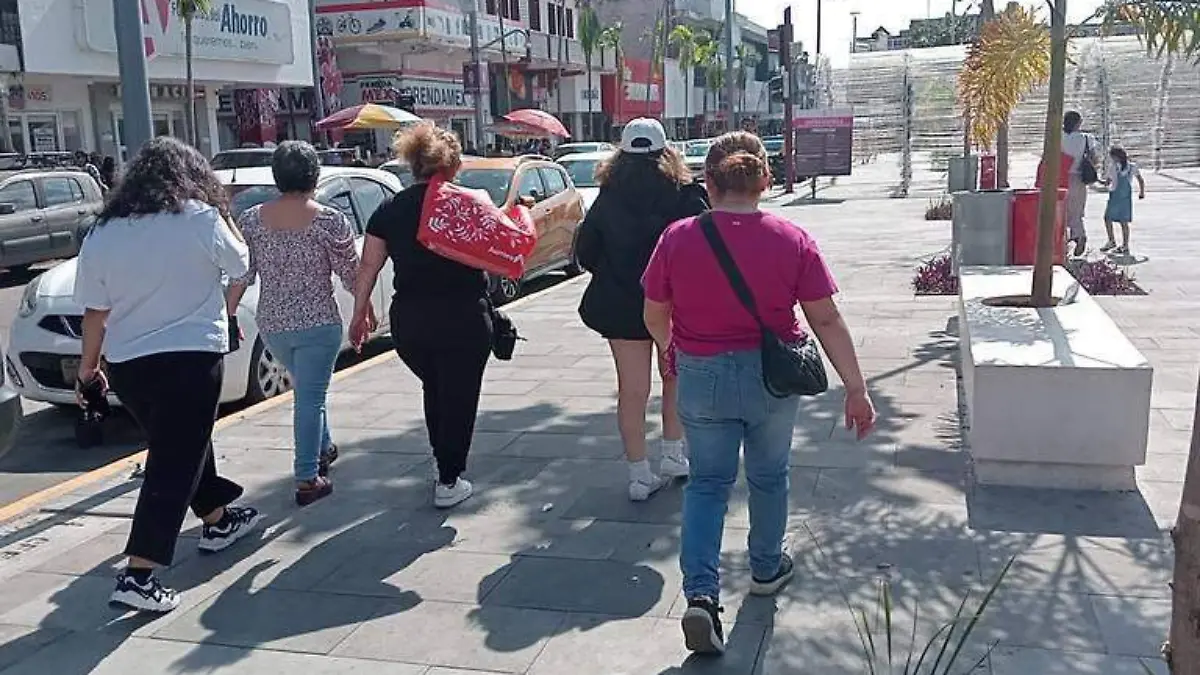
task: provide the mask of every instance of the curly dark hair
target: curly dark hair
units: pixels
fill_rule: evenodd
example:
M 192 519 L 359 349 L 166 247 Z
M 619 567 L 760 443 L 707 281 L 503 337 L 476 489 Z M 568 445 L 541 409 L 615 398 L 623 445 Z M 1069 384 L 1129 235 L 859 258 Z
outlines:
M 147 142 L 133 159 L 119 184 L 109 197 L 98 217 L 98 225 L 115 218 L 162 213 L 181 213 L 186 201 L 196 200 L 216 208 L 227 220 L 230 216 L 226 191 L 201 153 L 192 147 L 172 137 L 158 137 Z

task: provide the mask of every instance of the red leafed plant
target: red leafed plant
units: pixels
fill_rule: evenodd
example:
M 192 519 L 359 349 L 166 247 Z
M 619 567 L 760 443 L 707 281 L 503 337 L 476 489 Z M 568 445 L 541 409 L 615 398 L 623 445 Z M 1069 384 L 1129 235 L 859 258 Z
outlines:
M 916 295 L 954 295 L 958 293 L 958 278 L 952 269 L 951 258 L 949 254 L 942 254 L 927 261 L 918 267 L 912 283 Z
M 1136 282 L 1126 269 L 1107 258 L 1092 260 L 1083 260 L 1071 261 L 1068 265 L 1069 270 L 1088 294 L 1095 296 L 1146 295 L 1146 293 Z M 953 273 L 950 254 L 941 254 L 925 262 L 917 268 L 912 284 L 916 295 L 956 295 L 959 289 L 957 276 Z

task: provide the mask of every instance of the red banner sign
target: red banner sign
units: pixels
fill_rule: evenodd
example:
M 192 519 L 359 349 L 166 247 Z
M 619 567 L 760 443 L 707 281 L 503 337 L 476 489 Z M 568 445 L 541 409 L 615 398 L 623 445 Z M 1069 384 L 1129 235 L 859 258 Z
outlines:
M 602 110 L 613 118 L 615 123 L 622 124 L 639 117 L 661 117 L 664 111 L 663 84 L 661 73 L 652 73 L 650 61 L 638 59 L 625 59 L 623 76 L 619 78 L 615 75 L 602 75 L 601 80 Z

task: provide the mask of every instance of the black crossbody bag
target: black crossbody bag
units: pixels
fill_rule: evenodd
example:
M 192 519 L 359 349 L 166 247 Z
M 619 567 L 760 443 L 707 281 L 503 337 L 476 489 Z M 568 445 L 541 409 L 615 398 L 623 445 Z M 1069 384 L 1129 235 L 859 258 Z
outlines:
M 757 309 L 753 296 L 729 250 L 716 228 L 711 212 L 699 216 L 699 224 L 729 283 L 741 303 L 758 324 L 761 331 L 761 353 L 764 385 L 769 394 L 777 398 L 786 398 L 793 395 L 815 396 L 828 390 L 828 378 L 821 355 L 814 341 L 806 336 L 795 342 L 786 342 L 765 325 Z

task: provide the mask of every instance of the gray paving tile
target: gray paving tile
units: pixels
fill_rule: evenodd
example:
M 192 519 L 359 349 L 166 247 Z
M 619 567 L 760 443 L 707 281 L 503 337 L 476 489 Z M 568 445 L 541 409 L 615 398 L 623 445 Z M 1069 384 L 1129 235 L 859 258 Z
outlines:
M 566 631 L 550 640 L 529 671 L 529 675 L 557 675 L 563 673 L 607 673 L 615 675 L 709 673 L 749 675 L 753 670 L 759 647 L 766 629 L 762 626 L 735 624 L 726 625 L 727 651 L 720 659 L 693 656 L 685 649 L 678 620 L 649 618 L 619 619 L 605 616 L 581 615 L 570 617 Z
M 1012 555 L 1017 556 L 1005 582 L 1012 586 L 1026 590 L 1059 591 L 1108 595 L 1134 595 L 1146 597 L 1168 597 L 1172 568 L 1172 546 L 1161 538 L 1140 540 L 1084 539 L 1078 537 L 1049 535 L 1032 536 L 1011 535 L 1007 537 L 998 535 L 983 538 L 980 545 L 984 576 L 991 578 L 998 572 Z
M 1160 648 L 1170 630 L 1171 610 L 1171 600 L 1167 598 L 1145 598 L 1110 596 L 1091 596 L 1092 603 L 1106 647 L 1106 652 L 1110 654 L 1155 658 L 1160 655 Z
M 1152 675 L 1167 675 L 1166 665 L 1159 660 L 1147 660 L 1096 653 L 1086 653 L 1033 649 L 1007 648 L 1001 647 L 992 654 L 992 675 L 1028 675 L 1034 673 L 1041 675 L 1147 675 L 1147 667 Z
M 1081 594 L 1024 592 L 1016 586 L 1009 586 L 995 596 L 977 627 L 976 637 L 981 642 L 990 643 L 997 640 L 1003 646 L 1028 647 L 1072 651 L 1104 653 L 1104 642 L 1089 597 Z
M 88 575 L 101 576 L 111 579 L 124 568 L 126 557 L 123 552 L 127 543 L 128 535 L 124 533 L 113 533 L 98 536 L 80 544 L 38 566 L 36 571 L 58 574 L 73 575 Z M 193 540 L 184 537 L 177 545 L 173 567 L 177 567 L 198 554 Z
M 429 601 L 407 610 L 384 605 L 378 617 L 365 622 L 334 650 L 335 655 L 386 661 L 400 661 L 438 666 L 516 673 L 523 673 L 529 668 L 550 637 L 562 631 L 567 616 L 561 613 L 503 607 L 480 607 L 462 604 Z
M 327 653 L 348 636 L 359 623 L 374 618 L 385 605 L 383 600 L 366 597 L 265 589 L 249 593 L 243 586 L 235 585 L 186 612 L 155 633 L 155 637 L 190 642 L 199 642 L 229 646 L 315 653 Z M 386 605 L 389 611 L 402 611 L 420 602 L 414 593 Z
M 649 565 L 610 560 L 573 560 L 523 557 L 516 560 L 496 587 L 484 600 L 485 606 L 502 606 L 631 617 L 646 616 L 666 616 L 679 590 L 678 582 L 673 582 Z
M 407 550 L 402 544 L 363 550 L 318 584 L 322 592 L 395 598 L 407 593 L 414 593 L 423 600 L 435 600 L 473 604 L 479 601 L 491 591 L 501 578 L 495 573 L 506 568 L 512 558 L 505 555 L 473 553 L 451 549 L 427 552 Z
M 39 628 L 27 626 L 0 625 L 0 670 L 21 662 L 25 660 L 49 644 L 69 634 L 66 630 L 50 628 Z
M 559 459 L 595 459 L 616 460 L 622 458 L 624 450 L 619 437 L 614 435 L 572 435 L 540 433 L 525 433 L 503 448 L 500 453 L 507 456 Z

